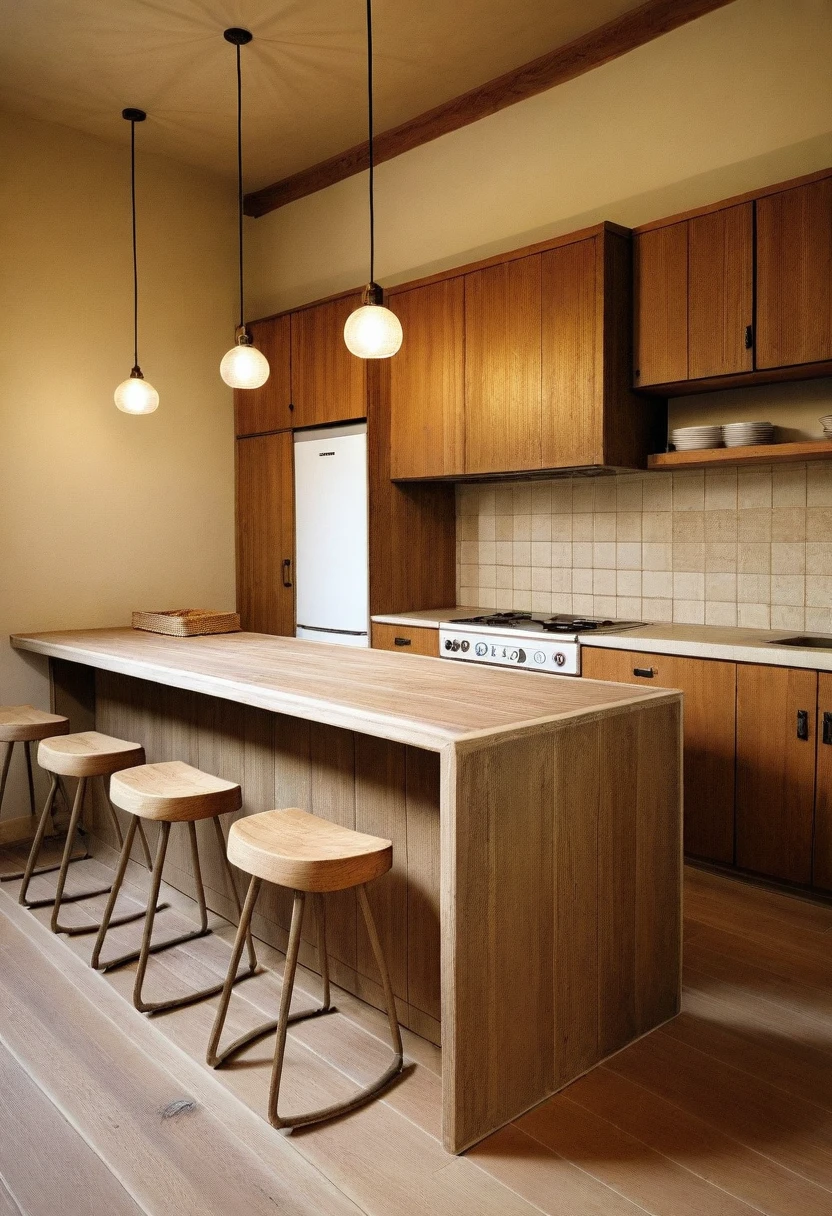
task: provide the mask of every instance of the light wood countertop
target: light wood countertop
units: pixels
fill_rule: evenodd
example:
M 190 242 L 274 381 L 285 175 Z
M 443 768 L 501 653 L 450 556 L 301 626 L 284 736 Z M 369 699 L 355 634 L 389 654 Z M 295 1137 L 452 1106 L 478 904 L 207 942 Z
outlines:
M 458 664 L 438 659 L 399 655 L 379 650 L 360 650 L 261 634 L 239 633 L 189 638 L 176 638 L 120 628 L 13 635 L 11 644 L 16 648 L 209 695 L 440 752 L 450 744 L 563 719 L 591 716 L 639 701 L 672 699 L 679 694 L 637 689 L 632 686 Z

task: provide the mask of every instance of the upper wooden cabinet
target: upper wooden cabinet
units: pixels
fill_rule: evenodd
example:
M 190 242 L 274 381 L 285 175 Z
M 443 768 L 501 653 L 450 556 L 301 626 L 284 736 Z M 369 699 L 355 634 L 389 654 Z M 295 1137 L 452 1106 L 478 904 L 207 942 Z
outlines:
M 389 303 L 402 319 L 404 339 L 401 351 L 391 362 L 390 385 L 392 476 L 398 479 L 457 477 L 587 467 L 644 467 L 663 414 L 661 407 L 635 397 L 629 387 L 632 295 L 630 238 L 626 232 L 604 224 L 570 238 L 558 238 L 519 255 L 511 254 L 391 293 Z
M 697 390 L 832 374 L 832 176 L 828 173 L 795 183 L 784 183 L 698 212 L 650 225 L 635 233 L 635 328 L 634 384 L 640 389 L 657 388 L 668 396 Z
M 366 361 L 353 356 L 345 345 L 343 331 L 348 315 L 361 304 L 360 293 L 352 294 L 298 310 L 291 314 L 291 349 L 292 427 L 299 428 L 322 425 L 365 417 L 367 412 L 366 383 Z
M 234 390 L 235 428 L 237 437 L 285 429 L 292 426 L 290 360 L 290 316 L 286 314 L 249 324 L 248 329 L 254 344 L 270 362 L 270 376 L 261 388 L 252 390 Z
M 391 474 L 393 478 L 428 478 L 449 476 L 464 471 L 464 403 L 465 381 L 464 333 L 465 281 L 462 275 L 391 295 L 386 303 L 401 320 L 404 335 L 401 350 L 390 362 L 391 438 Z
M 537 255 L 500 263 L 465 276 L 465 473 L 486 473 L 534 470 L 542 467 L 541 430 L 541 257 Z
M 832 177 L 759 198 L 757 202 L 757 366 L 762 369 L 832 360 Z
M 291 431 L 285 430 L 279 433 L 240 439 L 236 442 L 237 605 L 243 630 L 292 636 L 294 632 L 294 506 L 293 437 Z

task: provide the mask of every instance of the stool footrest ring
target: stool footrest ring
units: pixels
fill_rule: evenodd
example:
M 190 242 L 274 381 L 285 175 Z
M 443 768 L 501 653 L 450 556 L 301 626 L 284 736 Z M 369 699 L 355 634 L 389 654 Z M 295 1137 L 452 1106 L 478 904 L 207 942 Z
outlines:
M 278 1026 L 278 1020 L 264 1023 L 239 1037 L 220 1053 L 208 1056 L 207 1061 L 208 1065 L 213 1068 L 218 1068 L 246 1047 L 275 1031 Z M 298 1011 L 290 1015 L 287 1024 L 292 1024 L 298 1022 L 337 1012 L 337 1008 L 333 1004 L 329 1007 Z
M 122 915 L 110 921 L 110 927 L 115 927 L 134 922 L 146 916 L 146 908 L 131 913 Z M 69 927 L 65 927 L 61 930 L 68 936 L 79 936 L 99 931 L 100 923 Z M 170 907 L 169 903 L 163 902 L 156 905 L 156 912 L 161 911 Z

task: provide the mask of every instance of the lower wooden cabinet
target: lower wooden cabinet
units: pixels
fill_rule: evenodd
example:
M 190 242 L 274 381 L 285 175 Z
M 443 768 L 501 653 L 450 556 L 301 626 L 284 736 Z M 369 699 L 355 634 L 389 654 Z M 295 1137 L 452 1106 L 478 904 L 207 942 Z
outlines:
M 820 672 L 818 676 L 817 751 L 815 794 L 815 816 L 813 866 L 813 885 L 827 891 L 832 891 L 832 673 Z
M 414 654 L 431 657 L 439 657 L 438 629 L 433 627 L 405 628 L 401 626 L 373 622 L 372 627 L 372 648 L 384 649 L 407 654 Z
M 801 884 L 811 883 L 815 779 L 817 672 L 799 669 L 743 664 L 738 666 L 737 697 L 737 866 L 762 874 Z
M 684 846 L 686 855 L 731 865 L 734 859 L 734 766 L 736 722 L 735 715 L 737 665 L 731 662 L 649 654 L 640 652 L 584 647 L 581 652 L 582 672 L 586 678 L 681 689 L 684 694 Z
M 237 604 L 243 630 L 291 636 L 295 631 L 294 586 L 294 522 L 293 437 L 291 430 L 274 434 L 238 439 L 236 443 Z

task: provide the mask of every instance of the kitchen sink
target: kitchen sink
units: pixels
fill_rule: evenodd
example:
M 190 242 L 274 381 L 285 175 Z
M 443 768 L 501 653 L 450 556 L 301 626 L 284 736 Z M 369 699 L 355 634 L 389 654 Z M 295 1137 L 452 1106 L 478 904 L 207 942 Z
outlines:
M 779 646 L 792 646 L 804 648 L 825 649 L 832 650 L 832 636 L 818 635 L 811 635 L 807 636 L 798 636 L 774 639 L 770 639 L 768 644 Z

